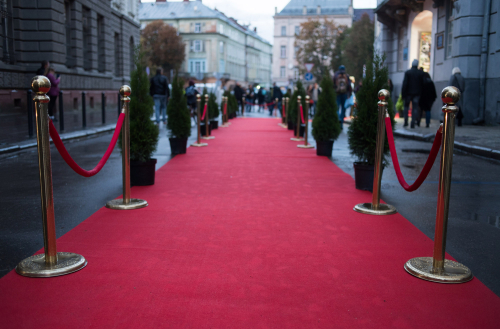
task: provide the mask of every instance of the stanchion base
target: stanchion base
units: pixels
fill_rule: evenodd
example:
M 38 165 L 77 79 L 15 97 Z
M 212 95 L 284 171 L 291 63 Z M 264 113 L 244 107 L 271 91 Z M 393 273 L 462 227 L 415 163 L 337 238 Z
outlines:
M 307 149 L 313 148 L 315 147 L 309 144 L 305 145 L 301 144 L 302 145 L 297 145 L 298 148 L 302 148 Z
M 304 141 L 304 139 L 302 138 L 298 138 L 294 137 L 289 140 L 294 141 Z
M 444 270 L 440 273 L 433 273 L 433 257 L 417 257 L 409 260 L 404 266 L 405 270 L 410 274 L 418 278 L 429 281 L 440 283 L 464 283 L 473 279 L 473 275 L 470 269 L 461 263 L 446 259 L 444 263 Z
M 201 139 L 208 140 L 215 139 L 215 137 L 213 136 L 207 136 L 205 137 L 201 137 Z
M 206 143 L 195 143 L 191 144 L 191 146 L 196 147 L 201 147 L 208 146 L 208 144 Z
M 126 204 L 124 204 L 123 199 L 116 199 L 110 201 L 106 203 L 106 207 L 110 209 L 119 210 L 130 210 L 142 208 L 148 206 L 148 205 L 147 201 L 139 199 L 130 199 L 130 203 Z
M 356 205 L 353 209 L 354 211 L 365 214 L 376 215 L 389 215 L 397 213 L 397 211 L 395 207 L 391 205 L 385 204 L 379 204 L 379 209 L 375 210 L 373 207 L 372 203 L 364 203 Z
M 69 274 L 78 271 L 86 266 L 87 262 L 85 258 L 78 254 L 66 252 L 58 252 L 57 255 L 58 259 L 57 264 L 53 266 L 49 266 L 45 264 L 45 254 L 40 254 L 29 257 L 20 262 L 15 269 L 18 274 L 28 277 L 54 277 Z
M 225 128 L 230 126 L 227 124 L 223 124 L 220 126 L 219 127 Z

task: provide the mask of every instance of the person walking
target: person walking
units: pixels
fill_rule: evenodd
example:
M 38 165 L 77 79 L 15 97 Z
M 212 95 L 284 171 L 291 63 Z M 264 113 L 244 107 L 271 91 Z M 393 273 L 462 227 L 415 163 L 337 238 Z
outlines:
M 280 88 L 275 84 L 277 83 L 273 83 L 272 96 L 272 102 L 274 102 L 277 98 L 278 100 L 278 104 L 275 104 L 270 107 L 270 116 L 272 116 L 272 113 L 275 107 L 279 112 L 279 109 L 281 109 L 281 107 L 283 95 Z
M 246 91 L 246 96 L 245 102 L 246 100 L 245 112 L 249 113 L 252 109 L 254 94 L 253 90 L 251 86 L 249 86 Z
M 463 94 L 465 90 L 465 80 L 461 74 L 461 71 L 459 67 L 454 67 L 452 71 L 448 85 L 453 86 L 460 90 L 460 91 L 462 95 L 456 105 L 459 109 L 459 111 L 457 115 L 457 124 L 458 126 L 462 126 L 462 120 L 464 116 L 462 111 L 463 103 Z
M 36 74 L 46 76 L 50 67 L 50 62 L 46 60 L 45 60 L 41 62 L 41 67 L 37 70 Z
M 238 109 L 241 108 L 242 103 L 242 99 L 243 95 L 244 92 L 239 83 L 236 83 L 236 85 L 234 89 L 234 95 L 237 100 L 238 104 Z
M 311 99 L 313 102 L 313 107 L 311 111 L 311 116 L 314 116 L 316 111 L 317 101 L 318 103 L 319 95 L 321 94 L 321 90 L 318 84 L 319 83 L 314 83 L 314 85 L 311 94 Z
M 346 100 L 349 98 L 352 91 L 349 75 L 346 73 L 344 65 L 340 65 L 339 70 L 335 74 L 333 80 L 334 86 L 337 96 L 337 103 L 339 111 L 339 121 L 342 130 L 346 111 L 345 104 Z
M 163 115 L 163 121 L 166 125 L 166 110 L 168 99 L 170 96 L 169 84 L 168 80 L 162 73 L 162 69 L 158 68 L 154 77 L 150 81 L 150 93 L 154 100 L 156 117 L 156 122 L 159 126 L 161 116 Z
M 419 117 L 419 103 L 420 97 L 422 93 L 423 83 L 423 72 L 418 69 L 419 60 L 413 60 L 411 69 L 410 69 L 405 72 L 402 89 L 402 97 L 404 100 L 404 127 L 408 126 L 408 114 L 409 110 L 410 102 L 412 103 L 412 109 L 411 128 L 415 128 L 415 124 L 419 125 L 420 118 Z
M 421 66 L 420 69 L 423 74 L 423 84 L 422 93 L 419 102 L 419 106 L 421 113 L 425 112 L 426 128 L 429 128 L 431 116 L 431 109 L 433 104 L 437 97 L 435 86 L 429 74 L 430 73 L 425 72 Z M 418 122 L 418 126 L 420 126 L 421 117 L 419 117 Z
M 258 108 L 258 112 L 259 112 L 264 109 L 266 96 L 266 92 L 264 88 L 260 87 L 257 94 L 259 107 Z
M 55 118 L 56 106 L 56 101 L 59 94 L 60 89 L 59 86 L 60 80 L 61 78 L 55 76 L 55 69 L 51 67 L 50 67 L 47 74 L 46 75 L 49 80 L 51 84 L 51 88 L 47 94 L 50 98 L 48 109 L 49 117 L 55 122 L 57 122 L 57 119 Z
M 191 115 L 194 119 L 195 123 L 197 122 L 197 102 L 196 95 L 200 93 L 196 90 L 194 81 L 190 80 L 188 84 L 188 86 L 185 91 L 185 94 L 188 108 L 190 109 Z

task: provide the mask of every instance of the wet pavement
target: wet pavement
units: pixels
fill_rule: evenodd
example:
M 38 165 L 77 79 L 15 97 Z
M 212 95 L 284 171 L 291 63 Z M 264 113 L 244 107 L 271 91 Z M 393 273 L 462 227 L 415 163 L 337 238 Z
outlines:
M 474 275 L 500 296 L 500 282 L 497 277 L 500 272 L 500 207 L 498 200 L 500 193 L 500 173 L 498 161 L 480 158 L 457 151 L 454 155 L 447 246 L 447 252 L 460 262 L 472 269 Z M 14 268 L 20 260 L 31 255 L 43 247 L 37 155 L 35 149 L 0 156 L 1 203 L 0 214 L 0 277 Z M 52 158 L 56 223 L 58 237 L 69 231 L 91 215 L 107 202 L 121 194 L 121 156 L 117 147 L 100 174 L 92 178 L 83 178 L 73 172 L 52 147 Z M 436 162 L 427 179 L 419 190 L 412 193 L 406 192 L 400 187 L 392 166 L 385 168 L 382 183 L 382 197 L 384 201 L 395 206 L 401 214 L 426 235 L 433 240 L 436 211 L 437 185 L 439 177 L 439 162 Z M 409 183 L 417 177 L 424 164 L 432 144 L 403 138 L 396 138 L 396 146 L 403 174 Z M 65 142 L 70 153 L 81 166 L 87 169 L 94 167 L 106 149 L 111 138 L 111 132 L 96 137 Z M 332 161 L 353 177 L 353 159 L 348 152 L 346 127 L 334 145 Z M 155 156 L 158 160 L 157 170 L 171 159 L 169 144 L 165 129 L 161 125 L 160 142 Z M 269 111 L 246 113 L 247 117 L 270 118 Z M 194 127 L 188 145 L 197 139 Z M 432 249 L 427 254 L 414 256 L 432 256 Z M 310 139 L 310 143 L 315 145 L 314 139 Z

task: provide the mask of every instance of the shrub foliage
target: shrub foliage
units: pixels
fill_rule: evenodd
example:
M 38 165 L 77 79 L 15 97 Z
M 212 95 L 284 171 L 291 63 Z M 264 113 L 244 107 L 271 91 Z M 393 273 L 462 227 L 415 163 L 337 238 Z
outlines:
M 312 123 L 312 135 L 316 141 L 321 141 L 336 140 L 338 137 L 341 131 L 337 113 L 336 95 L 333 86 L 333 81 L 328 74 L 323 77 L 321 84 L 321 90 L 316 107 L 316 113 Z

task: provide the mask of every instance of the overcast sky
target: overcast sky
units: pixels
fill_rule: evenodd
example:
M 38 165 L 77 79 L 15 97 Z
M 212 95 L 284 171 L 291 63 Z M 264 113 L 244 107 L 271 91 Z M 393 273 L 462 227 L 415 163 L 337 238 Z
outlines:
M 245 0 L 241 1 L 229 0 L 204 0 L 201 2 L 211 8 L 217 8 L 218 10 L 223 12 L 228 16 L 235 18 L 241 24 L 250 24 L 252 28 L 257 26 L 257 33 L 262 37 L 272 43 L 273 43 L 273 32 L 274 24 L 272 16 L 274 15 L 276 6 L 279 13 L 290 0 Z M 378 0 L 354 0 L 353 3 L 354 8 L 375 8 Z M 142 2 L 153 2 L 156 0 L 142 0 Z

